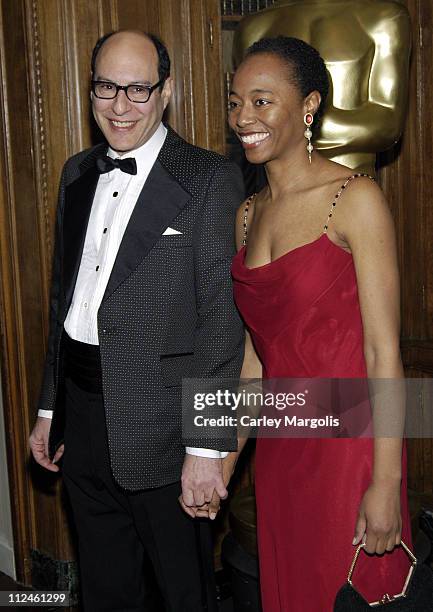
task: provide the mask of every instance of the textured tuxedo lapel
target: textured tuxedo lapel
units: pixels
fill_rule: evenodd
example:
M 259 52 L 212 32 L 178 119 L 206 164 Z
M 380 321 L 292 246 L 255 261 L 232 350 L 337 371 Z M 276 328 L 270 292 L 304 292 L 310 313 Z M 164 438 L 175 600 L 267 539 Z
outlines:
M 104 300 L 112 294 L 116 289 L 136 268 L 159 239 L 172 220 L 177 216 L 191 197 L 164 167 L 160 162 L 158 157 L 149 175 L 137 201 L 121 243 L 113 269 L 104 296 Z M 170 145 L 166 142 L 162 149 Z
M 66 299 L 66 303 L 69 304 L 73 293 L 81 259 L 88 222 L 93 201 L 99 177 L 95 164 L 96 158 L 107 150 L 106 145 L 97 145 L 80 164 L 81 176 L 65 188 L 65 205 L 63 222 L 64 232 L 63 240 L 64 248 L 64 254 L 63 275 Z

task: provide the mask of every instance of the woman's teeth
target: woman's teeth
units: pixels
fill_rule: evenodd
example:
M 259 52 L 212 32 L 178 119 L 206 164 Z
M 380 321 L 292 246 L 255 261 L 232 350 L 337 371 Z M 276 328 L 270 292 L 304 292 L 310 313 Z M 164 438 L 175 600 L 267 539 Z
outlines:
M 241 141 L 247 144 L 253 144 L 261 142 L 269 136 L 269 133 L 265 132 L 261 132 L 252 134 L 244 135 L 240 135 L 240 137 Z

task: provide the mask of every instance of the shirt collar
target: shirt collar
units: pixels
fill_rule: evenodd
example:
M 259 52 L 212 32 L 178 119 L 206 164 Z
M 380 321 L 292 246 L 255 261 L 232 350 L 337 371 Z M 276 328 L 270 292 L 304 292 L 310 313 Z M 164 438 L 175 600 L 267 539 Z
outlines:
M 167 133 L 167 128 L 161 122 L 151 138 L 142 145 L 136 149 L 120 155 L 110 147 L 108 149 L 107 155 L 112 158 L 124 158 L 131 157 L 135 158 L 137 165 L 137 172 L 139 175 L 140 169 L 144 164 L 148 167 L 150 162 L 152 166 L 153 166 L 164 143 Z

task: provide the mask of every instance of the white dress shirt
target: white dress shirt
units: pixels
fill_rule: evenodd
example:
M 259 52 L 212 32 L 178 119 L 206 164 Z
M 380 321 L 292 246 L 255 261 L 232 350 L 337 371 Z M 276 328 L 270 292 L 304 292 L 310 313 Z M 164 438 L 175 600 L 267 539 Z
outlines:
M 87 344 L 98 345 L 97 314 L 107 286 L 123 236 L 140 193 L 155 162 L 166 137 L 167 130 L 162 122 L 150 139 L 132 153 L 137 165 L 137 175 L 130 175 L 116 168 L 109 172 L 101 175 L 98 182 L 91 211 L 79 270 L 72 300 L 64 325 L 66 333 L 73 339 Z M 112 158 L 118 157 L 110 147 L 107 155 Z M 131 151 L 120 157 L 131 157 Z
M 100 176 L 95 193 L 88 224 L 82 256 L 72 301 L 64 325 L 65 331 L 74 340 L 93 345 L 99 345 L 97 325 L 97 316 L 117 255 L 125 231 L 138 198 L 163 145 L 167 134 L 165 126 L 161 123 L 150 139 L 140 147 L 119 157 L 134 157 L 137 165 L 137 175 L 130 175 L 117 168 Z M 227 454 L 211 449 L 196 449 L 187 447 L 186 451 L 191 454 L 207 457 L 219 458 Z M 39 410 L 38 415 L 47 418 L 52 418 L 52 411 Z M 107 154 L 111 158 L 119 158 L 116 152 L 109 148 Z

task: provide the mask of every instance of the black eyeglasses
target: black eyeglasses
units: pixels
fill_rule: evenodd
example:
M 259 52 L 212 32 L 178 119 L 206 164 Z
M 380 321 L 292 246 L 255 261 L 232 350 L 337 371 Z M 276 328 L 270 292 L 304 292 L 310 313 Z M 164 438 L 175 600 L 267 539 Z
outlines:
M 97 98 L 104 99 L 115 99 L 120 89 L 121 90 L 125 91 L 126 96 L 131 102 L 142 103 L 148 102 L 152 93 L 156 89 L 162 84 L 162 79 L 152 86 L 137 84 L 131 84 L 124 87 L 113 82 L 109 82 L 96 80 L 92 80 L 92 91 Z

